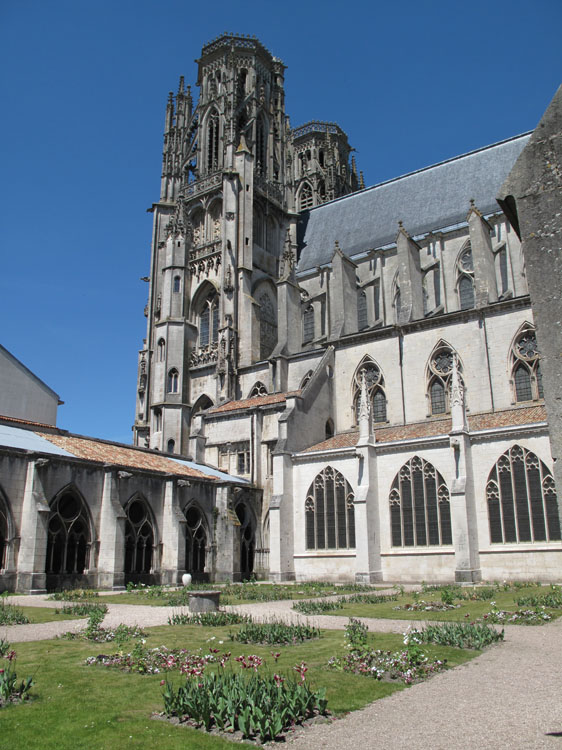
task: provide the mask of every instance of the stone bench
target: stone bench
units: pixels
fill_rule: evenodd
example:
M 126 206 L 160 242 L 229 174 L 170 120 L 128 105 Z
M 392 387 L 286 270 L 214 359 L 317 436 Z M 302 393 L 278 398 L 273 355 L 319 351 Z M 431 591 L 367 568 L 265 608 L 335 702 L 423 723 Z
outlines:
M 190 593 L 189 600 L 189 611 L 194 613 L 219 611 L 220 591 L 207 590 L 209 591 L 198 590 Z

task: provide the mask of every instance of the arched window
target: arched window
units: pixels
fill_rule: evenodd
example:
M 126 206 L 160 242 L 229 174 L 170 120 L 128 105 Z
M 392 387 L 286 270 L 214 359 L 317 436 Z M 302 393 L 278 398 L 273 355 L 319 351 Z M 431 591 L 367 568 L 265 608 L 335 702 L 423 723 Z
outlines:
M 312 305 L 308 305 L 305 310 L 303 316 L 303 343 L 308 343 L 314 340 L 315 333 L 315 328 L 314 309 Z
M 212 242 L 220 240 L 222 232 L 221 226 L 222 222 L 222 202 L 219 200 L 215 200 L 209 211 L 208 218 L 209 224 L 207 234 L 207 241 Z
M 251 513 L 244 503 L 239 503 L 235 509 L 236 514 L 240 523 L 239 533 L 240 543 L 240 570 L 242 579 L 246 579 L 253 573 L 255 548 L 255 531 Z
M 169 439 L 167 445 L 167 452 L 170 453 L 174 453 L 175 449 L 175 442 L 173 439 Z
M 508 291 L 509 287 L 507 256 L 507 250 L 504 244 L 497 252 L 496 257 L 497 261 L 496 261 L 499 273 L 500 285 L 500 294 L 503 295 Z
M 249 393 L 248 398 L 252 398 L 264 396 L 268 395 L 268 391 L 264 384 L 258 380 L 252 388 Z
M 155 407 L 154 412 L 154 428 L 155 432 L 160 432 L 162 429 L 162 413 L 161 409 Z
M 393 481 L 389 498 L 390 506 L 392 547 L 440 545 L 452 544 L 449 492 L 443 478 L 433 465 L 417 456 L 413 456 L 400 470 Z
M 473 309 L 475 304 L 474 283 L 474 268 L 471 244 L 469 242 L 462 250 L 457 263 L 457 287 L 459 299 L 460 310 Z
M 162 337 L 158 342 L 157 347 L 157 353 L 158 361 L 161 362 L 165 361 L 165 352 L 166 346 L 165 341 Z
M 210 171 L 218 168 L 219 160 L 219 117 L 217 112 L 213 111 L 209 116 L 207 122 L 207 169 Z
M 309 209 L 313 206 L 313 193 L 311 185 L 307 182 L 303 184 L 303 185 L 300 191 L 299 198 L 299 210 L 301 211 Z
M 400 317 L 402 305 L 401 302 L 401 293 L 399 284 L 398 279 L 398 274 L 396 274 L 393 286 L 393 303 L 395 314 L 395 319 L 398 324 L 400 321 Z
M 129 503 L 126 508 L 125 549 L 125 574 L 147 574 L 151 571 L 153 559 L 154 539 L 154 528 L 146 501 L 136 496 Z
M 179 389 L 179 374 L 177 369 L 174 368 L 169 371 L 168 376 L 168 385 L 167 389 L 169 393 L 178 393 Z
M 361 290 L 358 295 L 357 303 L 358 325 L 358 330 L 360 331 L 366 329 L 368 326 L 367 297 L 366 292 L 363 290 Z
M 427 389 L 429 404 L 429 410 L 431 415 L 447 414 L 450 410 L 449 396 L 454 354 L 452 349 L 448 344 L 441 342 L 434 350 L 430 358 L 427 369 Z M 459 360 L 458 361 L 459 375 L 463 371 Z
M 334 436 L 334 424 L 332 419 L 328 419 L 326 422 L 325 427 L 325 438 L 328 439 Z
M 354 375 L 353 388 L 353 406 L 356 422 L 359 420 L 359 415 L 361 384 L 363 373 L 365 373 L 367 392 L 369 400 L 373 422 L 377 423 L 386 422 L 387 418 L 387 404 L 384 389 L 384 380 L 381 370 L 371 358 L 367 357 L 362 360 Z
M 559 513 L 555 486 L 553 476 L 546 466 L 535 454 L 520 446 L 515 445 L 501 456 L 490 473 L 486 488 L 491 543 L 507 543 L 561 540 Z
M 276 310 L 269 295 L 265 293 L 258 298 L 259 308 L 260 334 L 260 359 L 265 359 L 271 354 L 277 343 L 277 319 Z
M 306 549 L 344 549 L 355 548 L 354 495 L 348 482 L 340 472 L 328 466 L 316 476 L 308 491 L 305 503 L 306 535 Z
M 522 402 L 534 400 L 544 397 L 540 367 L 540 355 L 538 349 L 535 330 L 530 324 L 525 324 L 515 338 L 510 353 L 512 378 L 515 401 Z
M 79 496 L 73 490 L 67 490 L 60 494 L 52 503 L 49 511 L 47 550 L 45 572 L 55 574 L 83 574 L 89 563 L 90 537 L 90 531 L 88 518 L 85 506 Z
M 200 348 L 208 347 L 210 343 L 214 344 L 218 342 L 219 332 L 219 302 L 217 293 L 213 290 L 207 297 L 201 306 L 201 310 L 199 316 L 199 344 Z
M 203 520 L 202 514 L 195 505 L 191 505 L 185 512 L 186 524 L 186 562 L 185 560 L 186 571 L 196 578 L 205 572 L 207 537 Z
M 181 289 L 181 280 L 180 276 L 175 276 L 173 282 L 173 293 L 179 293 Z

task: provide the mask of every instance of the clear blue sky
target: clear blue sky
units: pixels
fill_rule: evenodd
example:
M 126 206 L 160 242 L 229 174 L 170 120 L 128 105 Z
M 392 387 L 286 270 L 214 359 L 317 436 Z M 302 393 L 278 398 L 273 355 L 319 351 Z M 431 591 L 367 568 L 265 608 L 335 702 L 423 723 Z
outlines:
M 2 115 L 0 119 L 0 184 L 2 212 L 0 298 L 3 344 L 59 394 L 66 404 L 59 409 L 59 426 L 75 432 L 129 442 L 134 414 L 137 353 L 145 333 L 144 309 L 148 286 L 138 279 L 149 272 L 151 217 L 145 210 L 158 198 L 164 113 L 168 90 L 175 90 L 181 73 L 193 85 L 201 46 L 225 30 L 254 35 L 286 64 L 286 108 L 294 127 L 310 119 L 336 120 L 347 132 L 369 185 L 534 128 L 561 81 L 561 0 L 457 2 L 453 0 L 312 2 L 149 0 L 0 0 L 0 67 L 2 78 Z

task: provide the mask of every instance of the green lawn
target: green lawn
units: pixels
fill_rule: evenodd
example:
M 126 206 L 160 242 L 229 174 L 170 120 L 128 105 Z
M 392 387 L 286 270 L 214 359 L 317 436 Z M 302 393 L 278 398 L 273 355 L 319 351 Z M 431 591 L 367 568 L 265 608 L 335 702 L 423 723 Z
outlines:
M 233 747 L 228 741 L 195 730 L 149 719 L 152 713 L 162 710 L 160 675 L 142 676 L 99 666 L 89 667 L 84 664 L 84 658 L 102 653 L 109 654 L 119 650 L 114 644 L 58 640 L 16 644 L 18 677 L 34 674 L 33 701 L 3 708 L 0 714 L 0 737 L 11 750 L 26 750 L 39 744 L 43 750 L 95 750 L 156 747 L 161 750 Z M 305 661 L 309 667 L 307 678 L 314 687 L 326 686 L 329 710 L 338 713 L 357 709 L 372 701 L 404 688 L 401 684 L 381 683 L 366 677 L 327 670 L 325 664 L 331 656 L 344 654 L 343 632 L 325 631 L 322 638 L 302 645 L 276 648 L 281 654 L 278 663 L 274 664 L 268 647 L 230 642 L 229 633 L 233 628 L 204 628 L 193 626 L 163 626 L 148 630 L 147 646 L 185 647 L 191 650 L 208 647 L 208 639 L 213 637 L 217 648 L 233 652 L 231 656 L 253 653 L 264 657 L 276 672 L 290 674 L 295 664 Z M 428 654 L 448 659 L 451 666 L 464 662 L 478 653 L 443 647 L 426 646 Z M 402 636 L 390 634 L 374 634 L 369 636 L 372 647 L 394 650 L 402 647 Z M 182 678 L 176 673 L 169 673 L 176 685 Z M 131 641 L 124 648 L 133 648 Z
M 221 591 L 221 605 L 244 604 L 267 601 L 312 598 L 352 593 L 356 590 L 355 586 L 320 584 L 312 582 L 292 585 L 243 583 L 239 584 L 207 584 L 203 587 L 199 585 L 190 590 L 189 588 L 175 590 L 171 590 L 159 587 L 150 587 L 120 594 L 101 594 L 96 599 L 106 603 L 139 604 L 154 606 L 175 606 L 188 605 L 190 591 L 206 588 Z M 367 591 L 375 591 L 375 587 L 368 587 Z
M 534 586 L 506 591 L 498 591 L 494 593 L 493 599 L 485 601 L 478 600 L 470 601 L 455 599 L 454 603 L 458 608 L 442 611 L 435 611 L 394 609 L 412 603 L 416 600 L 412 593 L 400 595 L 397 601 L 391 601 L 378 604 L 362 603 L 353 603 L 345 604 L 342 609 L 326 612 L 325 615 L 339 615 L 349 617 L 381 618 L 390 619 L 445 621 L 466 621 L 470 622 L 482 617 L 491 610 L 490 601 L 495 601 L 497 609 L 513 611 L 528 608 L 517 605 L 515 600 L 520 597 L 544 594 L 549 592 L 549 586 Z M 441 591 L 436 591 L 419 592 L 418 600 L 428 602 L 441 602 Z M 562 615 L 562 610 L 558 609 L 547 608 L 546 610 L 554 619 Z
M 48 622 L 51 621 L 84 619 L 84 616 L 61 614 L 56 614 L 56 608 L 42 607 L 17 606 L 16 608 L 24 614 L 29 620 L 31 624 Z

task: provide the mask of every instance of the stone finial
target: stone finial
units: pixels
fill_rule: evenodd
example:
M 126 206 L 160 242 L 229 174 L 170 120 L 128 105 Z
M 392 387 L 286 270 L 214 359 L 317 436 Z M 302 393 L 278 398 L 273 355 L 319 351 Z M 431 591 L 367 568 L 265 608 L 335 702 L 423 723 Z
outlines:
M 458 356 L 455 352 L 453 356 L 450 389 L 450 400 L 452 423 L 452 431 L 466 431 L 468 428 L 466 413 L 465 394 L 465 389 L 459 371 L 459 365 Z
M 180 94 L 180 95 L 184 93 L 184 77 L 182 74 L 179 79 L 178 94 Z
M 280 276 L 283 280 L 294 279 L 295 273 L 296 262 L 290 236 L 290 230 L 287 229 L 282 258 L 282 268 Z
M 359 443 L 371 441 L 373 437 L 371 414 L 367 381 L 367 373 L 364 368 L 360 374 L 359 415 L 358 413 L 359 431 Z
M 359 174 L 359 188 L 361 189 L 365 189 L 365 185 L 363 171 L 360 171 Z

